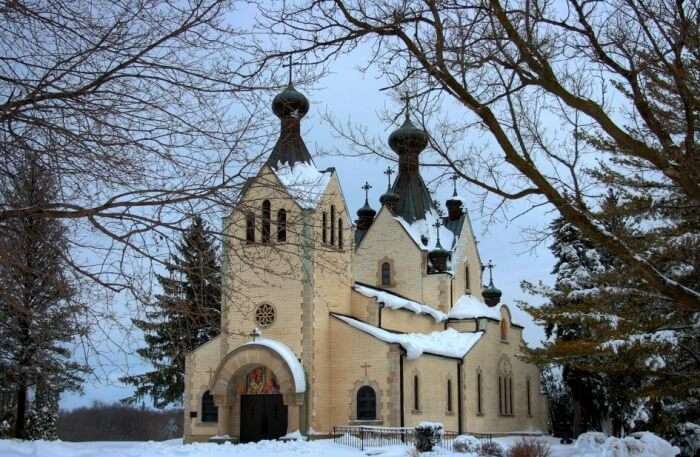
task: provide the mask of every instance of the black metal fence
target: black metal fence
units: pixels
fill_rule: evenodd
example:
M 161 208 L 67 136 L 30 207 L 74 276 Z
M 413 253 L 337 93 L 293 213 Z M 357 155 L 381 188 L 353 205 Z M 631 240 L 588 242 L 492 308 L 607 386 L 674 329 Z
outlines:
M 333 438 L 335 443 L 341 444 L 363 450 L 367 448 L 380 447 L 403 444 L 413 446 L 415 445 L 415 429 L 406 427 L 389 427 L 367 426 L 337 426 L 333 428 Z M 455 432 L 443 431 L 436 446 L 436 450 L 440 450 L 453 451 L 454 442 L 458 434 Z

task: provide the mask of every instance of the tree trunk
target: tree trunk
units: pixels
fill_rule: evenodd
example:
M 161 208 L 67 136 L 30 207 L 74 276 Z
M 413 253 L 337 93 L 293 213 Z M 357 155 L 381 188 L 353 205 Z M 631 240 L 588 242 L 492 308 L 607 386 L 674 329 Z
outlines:
M 16 396 L 16 413 L 14 429 L 14 438 L 19 439 L 26 439 L 26 428 L 25 426 L 26 420 L 27 386 L 21 382 L 17 389 Z

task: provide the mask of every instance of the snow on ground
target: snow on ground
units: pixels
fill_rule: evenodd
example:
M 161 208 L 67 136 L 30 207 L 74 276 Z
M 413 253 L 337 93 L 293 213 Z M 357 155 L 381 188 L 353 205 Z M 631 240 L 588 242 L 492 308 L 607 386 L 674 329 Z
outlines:
M 413 450 L 403 446 L 392 446 L 381 448 L 370 448 L 363 451 L 334 443 L 330 440 L 281 442 L 275 441 L 267 441 L 239 445 L 227 444 L 198 443 L 183 445 L 181 440 L 173 440 L 162 442 L 94 442 L 76 443 L 56 441 L 23 442 L 12 440 L 0 440 L 0 456 L 5 457 L 242 457 L 246 456 L 267 457 L 303 457 L 312 456 L 335 457 L 361 457 L 365 456 L 388 457 L 413 457 Z M 631 436 L 624 439 L 610 438 L 579 440 L 578 444 L 566 445 L 560 444 L 558 439 L 549 436 L 535 438 L 547 441 L 551 447 L 551 457 L 675 457 L 677 449 L 652 434 L 644 432 L 635 438 Z M 455 457 L 476 457 L 476 455 L 438 451 L 416 455 L 428 457 L 440 456 Z M 517 437 L 502 437 L 493 439 L 506 449 L 523 438 Z M 646 445 L 640 447 L 640 442 Z

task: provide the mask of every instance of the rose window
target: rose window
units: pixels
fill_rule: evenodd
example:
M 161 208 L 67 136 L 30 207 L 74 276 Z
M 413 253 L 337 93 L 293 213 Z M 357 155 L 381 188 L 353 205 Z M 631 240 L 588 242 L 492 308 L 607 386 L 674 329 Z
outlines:
M 276 313 L 274 307 L 271 305 L 266 303 L 260 305 L 256 308 L 255 315 L 255 319 L 258 326 L 262 328 L 266 328 L 270 326 L 274 322 Z

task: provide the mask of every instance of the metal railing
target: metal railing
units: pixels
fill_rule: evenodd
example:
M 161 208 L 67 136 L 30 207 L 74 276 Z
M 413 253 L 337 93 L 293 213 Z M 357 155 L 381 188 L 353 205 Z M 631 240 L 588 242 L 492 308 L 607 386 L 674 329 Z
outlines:
M 415 445 L 415 429 L 407 427 L 356 426 L 335 426 L 333 429 L 333 438 L 335 443 L 344 445 L 364 450 L 365 448 L 380 447 L 403 444 L 413 446 Z M 455 432 L 447 431 L 443 431 L 436 445 L 436 450 L 440 450 L 453 451 L 454 440 L 459 435 Z

